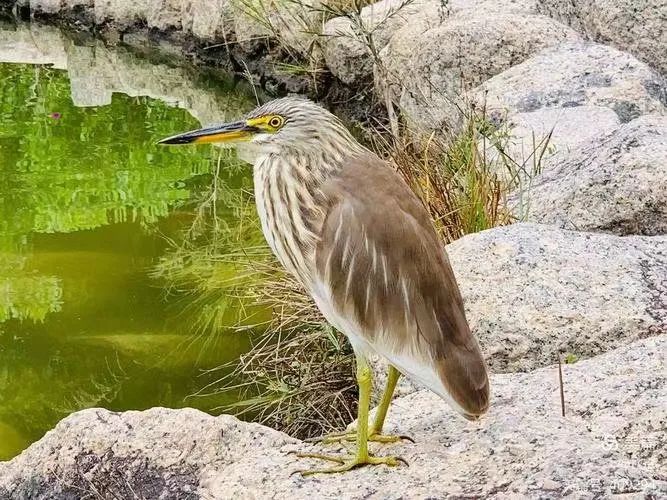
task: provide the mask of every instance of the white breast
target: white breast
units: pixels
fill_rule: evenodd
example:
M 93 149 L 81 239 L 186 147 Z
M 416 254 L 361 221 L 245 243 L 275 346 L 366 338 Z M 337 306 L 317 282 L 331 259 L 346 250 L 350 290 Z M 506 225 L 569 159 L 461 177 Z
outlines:
M 264 236 L 273 252 L 286 270 L 300 280 L 303 285 L 310 289 L 312 278 L 314 249 L 317 238 L 307 227 L 303 217 L 299 200 L 308 200 L 308 195 L 303 193 L 303 187 L 299 185 L 295 178 L 294 165 L 272 156 L 262 156 L 257 159 L 253 174 L 256 204 Z

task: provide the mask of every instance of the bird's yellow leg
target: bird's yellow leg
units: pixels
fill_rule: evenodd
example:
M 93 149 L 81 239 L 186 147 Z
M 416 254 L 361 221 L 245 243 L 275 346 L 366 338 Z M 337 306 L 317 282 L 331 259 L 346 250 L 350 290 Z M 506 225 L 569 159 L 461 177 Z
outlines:
M 380 404 L 377 410 L 371 434 L 381 435 L 381 434 L 388 409 L 392 399 L 394 391 L 401 374 L 393 365 L 389 365 L 387 377 L 387 381 Z M 403 436 L 395 436 L 399 441 Z
M 331 461 L 340 464 L 331 468 L 300 471 L 303 476 L 319 473 L 327 473 L 344 472 L 363 465 L 375 465 L 384 464 L 390 466 L 396 466 L 405 461 L 397 457 L 389 456 L 371 456 L 368 450 L 368 422 L 372 379 L 371 370 L 365 359 L 358 357 L 357 362 L 357 379 L 359 386 L 358 427 L 356 434 L 357 447 L 355 455 L 339 456 L 332 456 L 320 454 L 297 453 L 297 456 L 304 458 L 313 458 Z
M 382 434 L 382 430 L 389 406 L 392 400 L 394 391 L 401 374 L 393 365 L 389 365 L 387 381 L 380 404 L 376 412 L 374 423 L 370 430 L 368 437 L 368 442 L 389 443 L 394 443 L 402 440 L 415 441 L 408 436 L 400 435 L 386 435 Z M 325 444 L 335 443 L 345 441 L 352 441 L 356 440 L 357 430 L 329 434 L 325 436 L 308 440 L 310 442 L 319 442 Z

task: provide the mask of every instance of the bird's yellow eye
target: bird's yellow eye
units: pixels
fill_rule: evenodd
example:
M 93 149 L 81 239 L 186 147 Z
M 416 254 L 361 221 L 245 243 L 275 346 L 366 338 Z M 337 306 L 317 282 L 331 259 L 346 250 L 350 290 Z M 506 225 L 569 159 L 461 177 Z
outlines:
M 268 122 L 268 125 L 274 129 L 278 129 L 282 126 L 284 121 L 282 117 L 278 116 L 272 116 Z

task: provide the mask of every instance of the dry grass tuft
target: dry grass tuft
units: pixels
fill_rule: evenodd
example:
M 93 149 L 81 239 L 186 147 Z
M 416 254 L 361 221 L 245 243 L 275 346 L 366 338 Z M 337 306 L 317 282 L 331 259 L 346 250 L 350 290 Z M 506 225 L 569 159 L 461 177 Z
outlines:
M 354 418 L 357 395 L 357 388 L 353 375 L 354 357 L 344 336 L 319 320 L 317 325 L 285 331 L 278 328 L 270 328 L 265 335 L 261 336 L 248 354 L 242 356 L 233 374 L 228 376 L 229 381 L 237 380 L 246 397 L 222 409 L 246 417 L 295 436 L 303 438 L 317 436 L 345 426 Z M 304 319 L 311 321 L 319 316 L 314 310 L 312 316 L 304 315 Z
M 354 356 L 344 336 L 326 323 L 310 298 L 293 278 L 285 273 L 273 257 L 258 262 L 251 259 L 245 261 L 246 268 L 255 270 L 262 285 L 246 290 L 245 301 L 250 307 L 271 311 L 271 318 L 263 325 L 261 333 L 255 329 L 250 350 L 236 362 L 221 366 L 212 371 L 223 374 L 216 381 L 201 389 L 196 396 L 203 396 L 220 392 L 233 391 L 239 394 L 237 402 L 215 409 L 264 424 L 300 438 L 316 436 L 344 426 L 352 420 L 357 397 L 357 389 L 354 374 Z
M 502 166 L 498 164 L 499 157 L 492 159 L 485 152 L 489 136 L 485 135 L 486 123 L 482 117 L 469 118 L 459 134 L 448 137 L 438 137 L 433 135 L 424 141 L 406 139 L 407 135 L 394 142 L 381 138 L 377 147 L 396 167 L 430 213 L 436 226 L 446 243 L 456 240 L 467 234 L 511 223 L 513 218 L 506 205 L 506 196 L 512 186 L 500 175 Z
M 253 26 L 249 37 L 263 39 L 273 48 L 277 49 L 281 53 L 280 60 L 273 63 L 276 73 L 308 77 L 312 82 L 314 91 L 318 94 L 318 87 L 322 79 L 328 72 L 325 66 L 323 54 L 323 29 L 326 22 L 334 17 L 344 17 L 350 20 L 355 31 L 369 48 L 374 60 L 378 61 L 378 54 L 373 39 L 374 29 L 367 29 L 361 15 L 362 9 L 374 1 L 370 0 L 233 0 L 239 15 L 246 17 Z M 397 14 L 415 0 L 405 0 L 385 15 L 385 19 L 376 21 L 381 23 Z M 240 42 L 248 41 L 241 35 Z M 356 39 L 356 35 L 340 35 L 347 36 Z

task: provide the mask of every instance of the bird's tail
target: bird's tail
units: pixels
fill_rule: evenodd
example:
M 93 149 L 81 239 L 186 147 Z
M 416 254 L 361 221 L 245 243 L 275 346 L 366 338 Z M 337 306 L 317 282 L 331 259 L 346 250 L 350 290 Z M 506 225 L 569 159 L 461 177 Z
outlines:
M 476 339 L 471 335 L 465 345 L 449 343 L 445 356 L 437 362 L 440 379 L 444 387 L 459 413 L 469 420 L 476 420 L 489 409 L 490 389 L 486 364 Z

